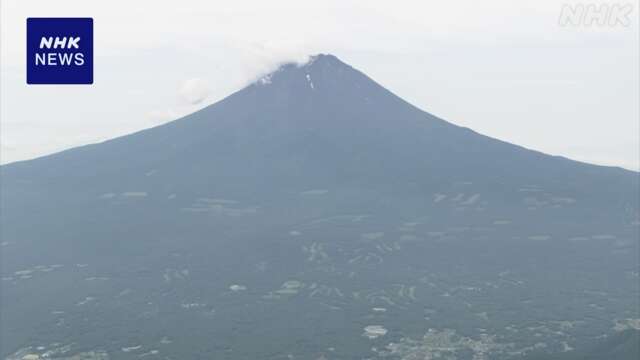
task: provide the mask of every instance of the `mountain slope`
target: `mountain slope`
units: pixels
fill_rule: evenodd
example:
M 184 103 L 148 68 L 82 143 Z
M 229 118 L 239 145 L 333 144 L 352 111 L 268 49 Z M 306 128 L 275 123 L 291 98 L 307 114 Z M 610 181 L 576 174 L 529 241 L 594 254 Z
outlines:
M 112 358 L 134 358 L 156 348 L 163 357 L 196 358 L 202 353 L 218 358 L 281 358 L 287 354 L 347 358 L 370 356 L 372 341 L 380 350 L 390 341 L 418 338 L 430 328 L 457 330 L 461 336 L 477 340 L 485 330 L 498 336 L 516 352 L 531 346 L 530 328 L 549 328 L 540 335 L 549 347 L 560 346 L 551 334 L 557 321 L 584 321 L 567 332 L 565 341 L 609 331 L 614 320 L 639 317 L 634 312 L 637 301 L 638 173 L 586 164 L 525 149 L 451 124 L 415 108 L 333 56 L 321 54 L 304 66 L 289 64 L 219 102 L 177 121 L 116 139 L 2 167 L 1 205 L 3 290 L 2 355 L 39 343 L 81 344 L 73 350 L 104 349 Z M 366 325 L 385 325 L 390 332 L 374 340 L 362 335 Z M 496 357 L 507 353 L 506 348 L 496 347 Z M 503 333 L 510 324 L 520 330 Z

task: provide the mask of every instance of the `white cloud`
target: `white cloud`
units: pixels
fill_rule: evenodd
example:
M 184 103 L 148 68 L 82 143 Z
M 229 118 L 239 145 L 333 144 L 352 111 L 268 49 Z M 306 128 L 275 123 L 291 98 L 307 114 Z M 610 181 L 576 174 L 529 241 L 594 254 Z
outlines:
M 181 82 L 177 90 L 177 95 L 180 102 L 170 107 L 165 107 L 148 111 L 145 115 L 146 119 L 149 120 L 151 126 L 161 124 L 178 119 L 187 115 L 206 105 L 202 102 L 207 99 L 210 94 L 210 89 L 205 80 L 201 78 L 191 78 Z
M 179 88 L 178 91 L 180 98 L 190 104 L 197 104 L 201 103 L 205 99 L 206 99 L 210 92 L 209 88 L 204 80 L 200 78 L 192 78 L 183 82 Z

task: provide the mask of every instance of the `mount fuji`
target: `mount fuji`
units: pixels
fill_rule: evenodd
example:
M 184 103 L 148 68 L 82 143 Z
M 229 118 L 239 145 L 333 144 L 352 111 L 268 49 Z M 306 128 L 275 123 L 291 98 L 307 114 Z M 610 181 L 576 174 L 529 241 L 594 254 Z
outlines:
M 42 358 L 115 359 L 432 359 L 515 359 L 534 354 L 544 356 L 580 347 L 621 330 L 639 328 L 639 173 L 617 168 L 592 165 L 527 149 L 455 125 L 413 106 L 332 55 L 317 55 L 304 65 L 288 64 L 216 103 L 176 121 L 111 140 L 0 167 L 2 273 L 0 355 L 10 360 L 32 355 Z

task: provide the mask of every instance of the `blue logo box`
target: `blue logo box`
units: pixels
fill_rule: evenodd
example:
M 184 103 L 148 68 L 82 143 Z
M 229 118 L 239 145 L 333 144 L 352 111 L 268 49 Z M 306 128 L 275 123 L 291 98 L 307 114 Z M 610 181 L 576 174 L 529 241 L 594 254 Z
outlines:
M 93 18 L 27 18 L 27 84 L 93 84 Z

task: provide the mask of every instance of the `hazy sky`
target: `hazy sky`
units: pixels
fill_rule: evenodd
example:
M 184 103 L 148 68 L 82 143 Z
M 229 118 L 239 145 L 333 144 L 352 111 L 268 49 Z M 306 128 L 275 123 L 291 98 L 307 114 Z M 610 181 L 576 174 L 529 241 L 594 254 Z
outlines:
M 458 125 L 466 126 L 482 133 L 534 149 L 579 160 L 640 169 L 640 111 L 638 1 L 605 2 L 599 1 L 584 2 L 551 0 L 367 1 L 328 0 L 316 1 L 125 1 L 1 0 L 0 39 L 0 107 L 2 163 L 31 158 L 83 144 L 96 142 L 170 121 L 220 99 L 286 60 L 301 60 L 311 53 L 332 53 L 417 106 Z M 25 70 L 25 34 L 27 17 L 94 17 L 94 86 L 27 86 Z M 559 25 L 563 4 L 630 4 L 633 8 L 627 26 Z

